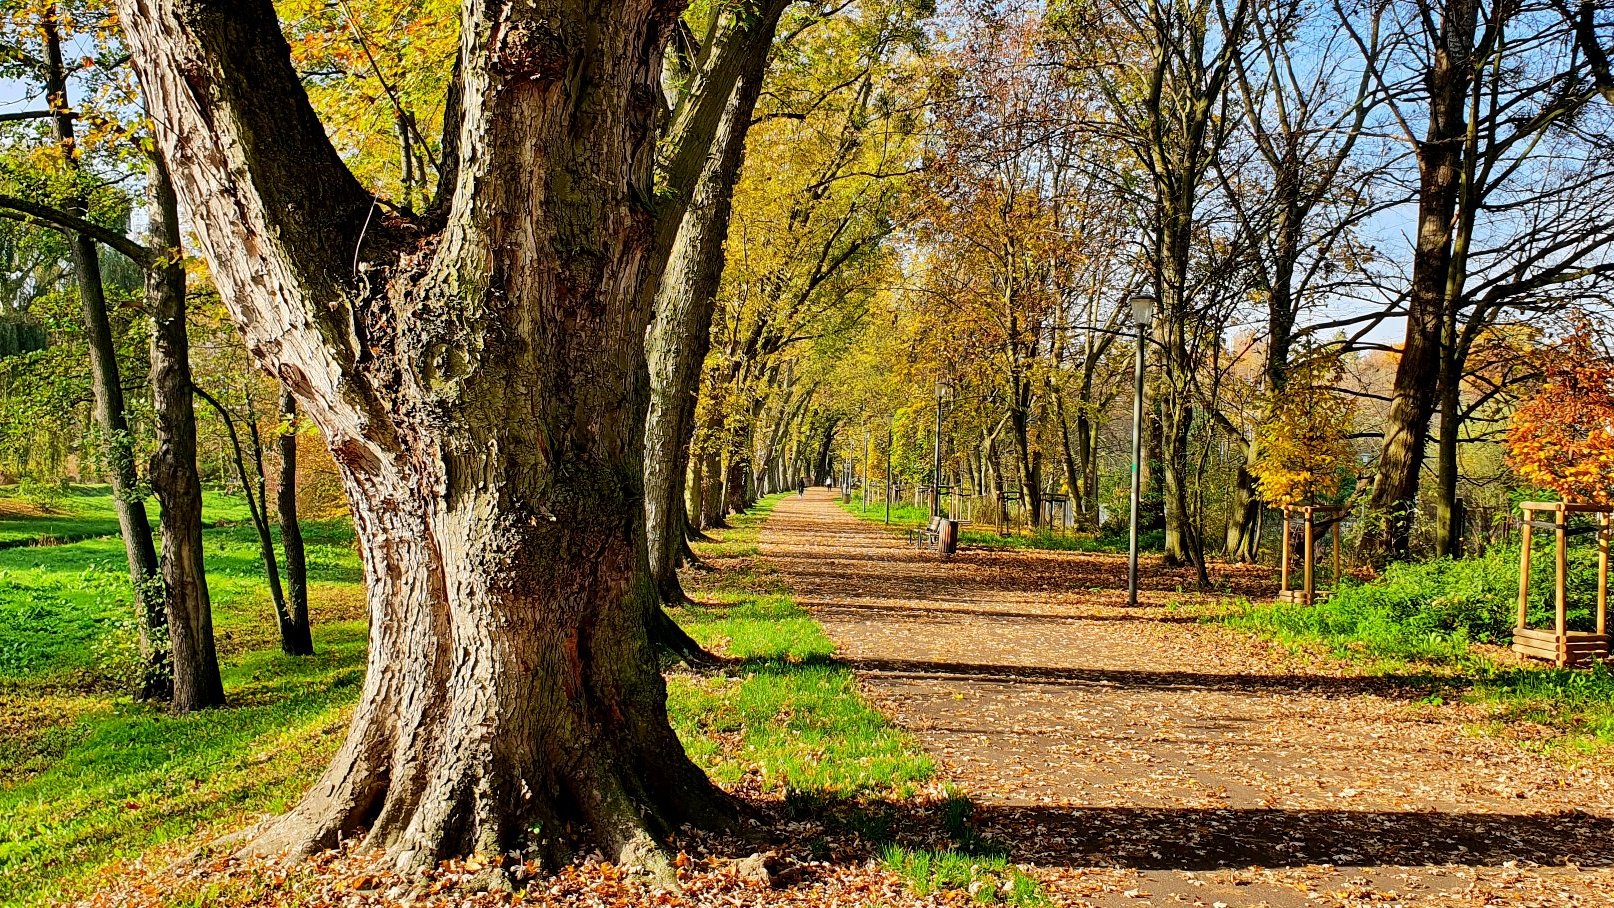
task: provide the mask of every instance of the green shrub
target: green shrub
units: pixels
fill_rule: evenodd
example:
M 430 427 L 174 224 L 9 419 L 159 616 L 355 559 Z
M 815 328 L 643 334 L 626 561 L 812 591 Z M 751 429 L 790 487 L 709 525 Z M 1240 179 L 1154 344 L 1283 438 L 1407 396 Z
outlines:
M 1327 601 L 1311 607 L 1284 604 L 1254 608 L 1226 620 L 1237 626 L 1270 632 L 1281 638 L 1322 640 L 1344 648 L 1364 649 L 1372 654 L 1430 658 L 1462 656 L 1470 642 L 1506 644 L 1516 621 L 1519 551 L 1517 545 L 1498 546 L 1474 557 L 1391 564 L 1378 578 L 1361 584 L 1346 580 Z M 1570 628 L 1590 631 L 1596 579 L 1596 551 L 1591 545 L 1577 545 L 1570 547 L 1568 580 Z M 1549 548 L 1537 547 L 1532 564 L 1530 619 L 1533 626 L 1549 625 L 1553 615 L 1554 570 Z

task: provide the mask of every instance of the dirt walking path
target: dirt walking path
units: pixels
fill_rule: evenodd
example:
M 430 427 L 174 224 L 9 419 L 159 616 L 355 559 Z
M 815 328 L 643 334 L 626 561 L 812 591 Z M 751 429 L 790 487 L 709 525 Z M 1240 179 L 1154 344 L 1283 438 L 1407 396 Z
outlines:
M 967 549 L 950 562 L 913 549 L 885 527 L 853 518 L 821 489 L 781 500 L 762 532 L 762 556 L 826 628 L 875 701 L 916 737 L 979 806 L 975 821 L 1037 874 L 1056 901 L 1081 905 L 1614 905 L 1614 773 L 1529 752 L 1517 742 L 1475 732 L 1476 709 L 1430 702 L 1415 679 L 1352 676 L 1350 666 L 1305 662 L 1248 635 L 1187 620 L 1167 608 L 1187 579 L 1147 570 L 1144 602 L 1135 610 L 1125 606 L 1125 559 L 1118 556 Z

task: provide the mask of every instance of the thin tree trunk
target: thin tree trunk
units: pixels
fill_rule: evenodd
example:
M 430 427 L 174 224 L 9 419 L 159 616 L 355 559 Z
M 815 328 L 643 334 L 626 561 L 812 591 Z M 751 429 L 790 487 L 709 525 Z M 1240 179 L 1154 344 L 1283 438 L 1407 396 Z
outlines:
M 1097 430 L 1089 415 L 1089 402 L 1084 394 L 1083 405 L 1077 414 L 1076 445 L 1079 461 L 1080 473 L 1084 491 L 1083 500 L 1082 529 L 1095 532 L 1099 527 L 1098 474 L 1098 461 L 1096 449 Z
M 1437 488 L 1434 533 L 1434 556 L 1439 557 L 1458 557 L 1461 553 L 1461 542 L 1457 491 L 1459 475 L 1459 450 L 1462 421 L 1460 389 L 1461 385 L 1461 365 L 1453 358 L 1447 358 L 1441 380 L 1440 400 L 1441 404 L 1437 443 Z
M 297 505 L 298 416 L 295 397 L 285 388 L 280 394 L 279 409 L 283 426 L 276 442 L 280 461 L 276 501 L 282 548 L 285 557 L 286 587 L 285 619 L 281 628 L 282 649 L 287 655 L 300 656 L 314 654 L 308 606 L 307 564 Z
M 195 392 L 211 405 L 224 423 L 231 445 L 233 459 L 259 545 L 259 554 L 277 623 L 283 652 L 288 655 L 311 655 L 311 641 L 305 649 L 299 642 L 307 634 L 306 621 L 302 633 L 298 631 L 287 603 L 267 512 L 266 487 L 259 435 L 255 426 L 256 414 L 248 395 L 248 416 L 255 470 L 249 471 L 246 453 L 234 418 L 221 402 L 200 388 Z
M 133 439 L 126 413 L 115 343 L 108 314 L 97 244 L 82 233 L 70 235 L 69 251 L 76 279 L 89 354 L 95 421 L 110 468 L 115 508 L 127 556 L 136 610 L 140 618 L 140 649 L 143 668 L 134 696 L 142 700 L 170 700 L 173 686 L 162 576 L 147 512 L 139 496 Z M 46 89 L 60 113 L 51 118 L 55 138 L 63 148 L 69 169 L 77 169 L 76 137 L 67 94 L 66 73 L 57 21 L 59 13 L 54 3 L 46 8 L 41 18 L 47 56 Z M 88 214 L 87 201 L 80 195 L 67 199 L 62 206 L 70 214 L 82 218 Z
M 154 156 L 151 181 L 153 241 L 159 257 L 146 272 L 146 305 L 153 325 L 150 341 L 150 378 L 158 444 L 149 466 L 152 486 L 160 502 L 161 572 L 172 669 L 171 709 L 178 714 L 223 704 L 225 699 L 214 640 L 209 592 L 205 574 L 202 529 L 202 491 L 196 463 L 196 428 L 186 320 L 186 276 L 180 249 L 181 232 L 177 200 L 163 159 Z
M 1072 512 L 1080 520 L 1087 507 L 1081 467 L 1073 449 L 1070 427 L 1065 412 L 1062 394 L 1055 393 L 1056 417 L 1059 423 L 1062 461 L 1066 483 L 1069 489 Z

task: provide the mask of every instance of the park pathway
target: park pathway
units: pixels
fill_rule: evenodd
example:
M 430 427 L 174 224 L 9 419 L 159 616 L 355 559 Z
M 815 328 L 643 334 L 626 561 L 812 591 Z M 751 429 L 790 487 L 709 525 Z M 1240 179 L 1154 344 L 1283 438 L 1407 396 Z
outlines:
M 1187 620 L 1169 608 L 1188 578 L 1147 570 L 1144 600 L 1136 610 L 1125 605 L 1125 558 L 1107 555 L 967 549 L 950 562 L 906 546 L 899 534 L 849 515 L 822 489 L 782 499 L 762 530 L 762 557 L 828 631 L 874 701 L 918 739 L 977 805 L 976 823 L 1035 871 L 1060 903 L 1112 905 L 1614 905 L 1614 772 L 1533 753 L 1519 742 L 1477 732 L 1478 707 L 1433 702 L 1417 679 L 1357 676 L 1347 664 L 1302 659 L 1246 634 Z

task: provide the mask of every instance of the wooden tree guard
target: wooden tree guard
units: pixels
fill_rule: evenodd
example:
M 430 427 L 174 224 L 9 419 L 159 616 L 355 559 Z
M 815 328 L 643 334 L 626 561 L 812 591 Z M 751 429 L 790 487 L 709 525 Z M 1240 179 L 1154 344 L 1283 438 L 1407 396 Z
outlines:
M 1332 567 L 1331 582 L 1337 585 L 1341 574 L 1341 560 L 1340 543 L 1342 518 L 1346 508 L 1342 506 L 1318 505 L 1291 506 L 1284 506 L 1283 536 L 1281 550 L 1280 590 L 1276 597 L 1278 601 L 1307 605 L 1326 600 L 1329 592 L 1316 590 L 1315 566 L 1317 561 L 1316 540 L 1316 527 L 1320 519 L 1324 520 L 1332 542 Z M 1290 589 L 1291 576 L 1290 533 L 1292 527 L 1301 527 L 1304 535 L 1300 589 Z
M 1611 539 L 1614 535 L 1614 506 L 1552 502 L 1526 502 L 1521 504 L 1524 515 L 1521 532 L 1520 577 L 1517 623 L 1512 640 L 1512 649 L 1524 656 L 1552 661 L 1559 667 L 1573 666 L 1608 656 L 1609 638 L 1606 628 Z M 1570 632 L 1567 627 L 1567 540 L 1572 533 L 1567 525 L 1572 514 L 1595 515 L 1596 525 L 1590 529 L 1596 533 L 1599 557 L 1595 614 L 1596 632 Z M 1532 539 L 1533 528 L 1554 532 L 1555 552 L 1555 626 L 1552 631 L 1527 627 Z M 1537 514 L 1550 515 L 1550 519 L 1538 519 Z

